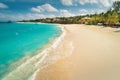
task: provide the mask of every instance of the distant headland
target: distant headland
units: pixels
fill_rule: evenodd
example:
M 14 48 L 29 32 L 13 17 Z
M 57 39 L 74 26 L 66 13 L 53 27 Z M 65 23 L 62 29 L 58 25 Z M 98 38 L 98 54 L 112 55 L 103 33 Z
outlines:
M 11 23 L 15 22 L 10 20 L 8 21 L 0 21 L 0 23 Z

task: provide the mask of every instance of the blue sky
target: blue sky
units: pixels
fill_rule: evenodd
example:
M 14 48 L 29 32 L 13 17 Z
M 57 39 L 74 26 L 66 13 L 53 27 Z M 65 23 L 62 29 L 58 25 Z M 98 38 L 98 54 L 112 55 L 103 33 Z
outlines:
M 64 17 L 73 16 L 80 15 L 91 14 L 104 12 L 111 7 L 113 1 L 116 1 L 114 0 L 0 0 L 0 21 L 13 20 L 13 21 L 15 20 L 32 19 L 36 19 L 50 17 L 55 17 L 66 16 Z M 117 1 L 119 0 L 115 0 Z

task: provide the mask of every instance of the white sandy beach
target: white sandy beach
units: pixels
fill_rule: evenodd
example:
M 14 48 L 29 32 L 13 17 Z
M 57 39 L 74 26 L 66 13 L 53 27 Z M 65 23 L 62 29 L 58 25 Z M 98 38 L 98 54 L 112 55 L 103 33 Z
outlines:
M 37 74 L 35 80 L 120 80 L 120 32 L 113 32 L 117 29 L 109 28 L 105 28 L 98 26 L 92 26 L 75 24 L 72 24 L 68 25 L 60 25 L 64 27 L 66 34 L 64 38 L 56 48 L 53 48 L 53 49 L 47 57 L 47 58 L 46 62 L 50 60 L 54 62 L 43 69 L 41 69 Z M 52 57 L 51 59 L 48 57 Z

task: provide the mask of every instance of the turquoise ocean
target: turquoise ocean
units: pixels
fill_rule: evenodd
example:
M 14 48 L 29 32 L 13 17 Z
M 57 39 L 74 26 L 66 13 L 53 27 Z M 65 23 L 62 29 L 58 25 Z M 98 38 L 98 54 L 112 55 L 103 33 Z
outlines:
M 27 23 L 0 23 L 0 80 L 23 80 L 27 80 L 29 76 L 27 76 L 30 74 L 31 74 L 34 72 L 29 70 L 31 72 L 26 74 L 29 74 L 26 76 L 23 77 L 23 78 L 19 76 L 20 77 L 18 79 L 14 77 L 18 77 L 18 76 L 17 76 L 13 74 L 12 77 L 6 78 L 5 77 L 9 75 L 11 72 L 16 70 L 20 65 L 24 63 L 26 59 L 24 58 L 29 58 L 33 56 L 37 55 L 37 51 L 41 49 L 46 45 L 53 39 L 60 35 L 61 31 L 59 27 L 56 26 L 58 25 L 50 24 L 43 24 Z M 19 62 L 19 64 L 15 64 L 18 62 Z M 24 76 L 26 73 L 24 71 Z M 19 73 L 19 71 L 15 72 L 18 73 Z M 22 61 L 21 59 L 23 59 L 23 63 Z

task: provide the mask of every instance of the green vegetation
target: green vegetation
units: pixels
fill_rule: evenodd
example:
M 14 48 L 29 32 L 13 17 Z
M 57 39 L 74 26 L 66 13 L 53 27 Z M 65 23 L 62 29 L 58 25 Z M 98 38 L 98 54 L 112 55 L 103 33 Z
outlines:
M 109 10 L 105 13 L 97 14 L 93 15 L 89 21 L 88 20 L 88 24 L 93 25 L 98 25 L 96 24 L 101 23 L 103 25 L 115 27 L 115 26 L 118 27 L 116 26 L 120 27 L 120 1 L 115 1 L 112 6 L 110 10 Z
M 120 27 L 120 1 L 115 1 L 112 6 L 106 13 L 103 13 L 97 14 L 98 13 L 91 15 L 77 16 L 73 17 L 63 17 L 49 18 L 42 19 L 30 20 L 24 20 L 21 22 L 36 22 L 49 23 L 53 23 L 68 24 L 81 24 L 96 25 L 101 25 L 115 27 Z

